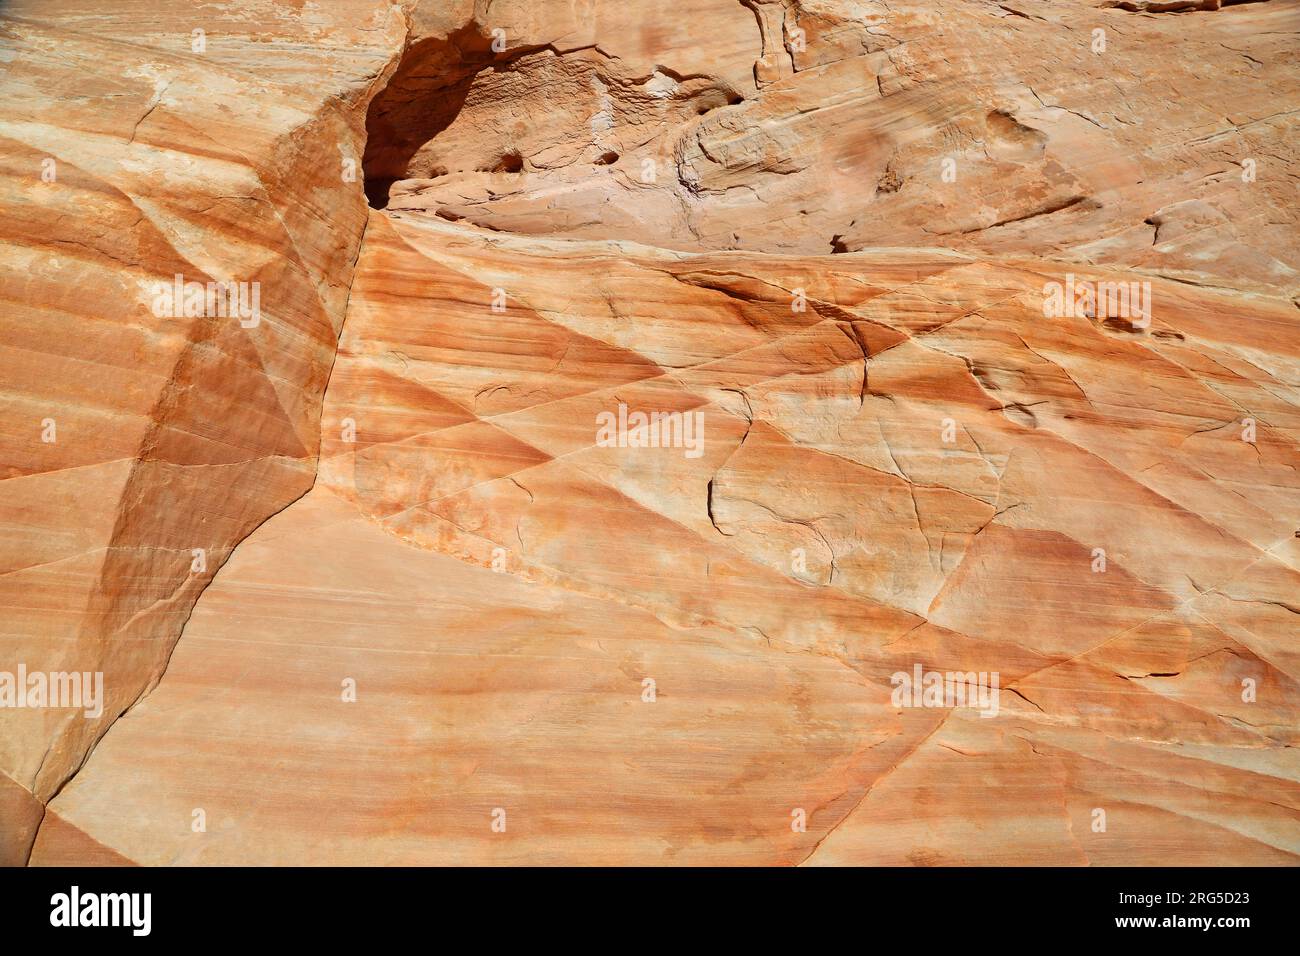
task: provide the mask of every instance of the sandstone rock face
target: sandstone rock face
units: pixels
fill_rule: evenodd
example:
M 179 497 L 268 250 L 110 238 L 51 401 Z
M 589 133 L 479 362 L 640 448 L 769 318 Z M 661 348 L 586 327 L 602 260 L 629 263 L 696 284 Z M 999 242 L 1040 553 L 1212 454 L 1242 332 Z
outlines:
M 1300 849 L 1300 275 L 1297 217 L 1300 4 L 760 0 L 233 3 L 18 3 L 0 13 L 4 335 L 0 705 L 6 673 L 102 673 L 102 707 L 0 706 L 0 862 L 12 864 L 1294 864 Z M 258 284 L 258 316 L 158 306 L 179 281 Z M 957 675 L 931 699 L 929 675 Z
M 259 523 L 310 488 L 315 471 L 321 398 L 333 359 L 366 210 L 359 187 L 340 181 L 340 154 L 359 157 L 365 133 L 358 105 L 402 34 L 401 18 L 370 3 L 337 5 L 335 24 L 159 4 L 124 4 L 106 18 L 99 3 L 6 4 L 0 41 L 3 65 L 4 219 L 0 282 L 4 286 L 3 473 L 0 603 L 5 609 L 4 671 L 104 673 L 103 713 L 93 720 L 69 709 L 3 709 L 0 718 L 7 860 L 32 845 L 31 811 L 60 791 L 109 727 L 156 684 L 195 601 L 231 552 Z M 227 317 L 155 315 L 155 286 L 184 280 L 259 283 L 257 328 Z

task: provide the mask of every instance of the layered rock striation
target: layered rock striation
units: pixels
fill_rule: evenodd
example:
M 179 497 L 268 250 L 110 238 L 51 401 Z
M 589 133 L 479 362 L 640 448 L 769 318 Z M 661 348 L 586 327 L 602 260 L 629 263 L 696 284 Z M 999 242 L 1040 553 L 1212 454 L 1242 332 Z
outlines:
M 102 710 L 0 706 L 0 863 L 1289 864 L 1297 855 L 1300 586 L 1300 250 L 1296 238 L 1299 3 L 1155 4 L 687 0 L 669 9 L 609 2 L 124 5 L 110 14 L 70 1 L 6 8 L 0 19 L 5 225 L 0 605 L 6 620 L 0 671 L 102 673 Z M 188 281 L 257 289 L 257 315 L 161 294 Z M 961 701 L 904 692 L 933 673 L 961 675 Z

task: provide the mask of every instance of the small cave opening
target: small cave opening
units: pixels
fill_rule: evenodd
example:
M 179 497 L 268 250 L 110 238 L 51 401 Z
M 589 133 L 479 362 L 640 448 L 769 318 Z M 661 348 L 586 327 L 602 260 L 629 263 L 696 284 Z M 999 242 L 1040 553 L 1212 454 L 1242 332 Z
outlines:
M 728 87 L 721 91 L 715 90 L 710 92 L 696 107 L 696 114 L 700 116 L 706 115 L 711 112 L 724 106 L 735 106 L 745 102 L 745 97 L 733 89 Z M 720 100 L 716 95 L 718 91 L 724 93 L 724 98 Z
M 448 37 L 427 38 L 409 46 L 385 87 L 371 100 L 366 119 L 366 142 L 362 160 L 365 194 L 371 208 L 386 209 L 394 183 L 411 178 L 432 178 L 447 174 L 447 168 L 420 151 L 453 124 L 462 111 L 476 75 L 506 61 L 506 57 L 491 50 L 491 36 L 484 36 L 472 22 Z M 507 152 L 500 159 L 501 171 L 522 171 L 523 157 L 516 152 Z
M 503 154 L 499 160 L 491 169 L 492 172 L 518 173 L 523 170 L 524 162 L 523 156 L 516 150 L 512 150 Z
M 372 208 L 380 210 L 388 208 L 389 196 L 391 188 L 398 179 L 391 177 L 375 177 L 367 176 L 364 181 L 364 189 L 368 204 Z

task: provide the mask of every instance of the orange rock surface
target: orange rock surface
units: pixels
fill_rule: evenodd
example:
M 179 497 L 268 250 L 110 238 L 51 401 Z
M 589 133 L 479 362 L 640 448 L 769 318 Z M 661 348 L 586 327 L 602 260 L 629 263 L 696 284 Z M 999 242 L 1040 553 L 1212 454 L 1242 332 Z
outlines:
M 1 260 L 0 471 L 0 864 L 1295 864 L 1300 834 L 1300 246 L 1297 229 L 1300 4 L 764 0 L 247 3 L 16 1 L 0 13 Z M 102 709 L 4 706 L 3 675 L 24 671 L 103 673 Z M 260 317 L 158 314 L 157 289 L 182 280 L 259 284 Z M 992 680 L 993 705 L 899 694 L 917 671 Z M 640 411 L 669 417 L 650 448 L 601 430 Z

